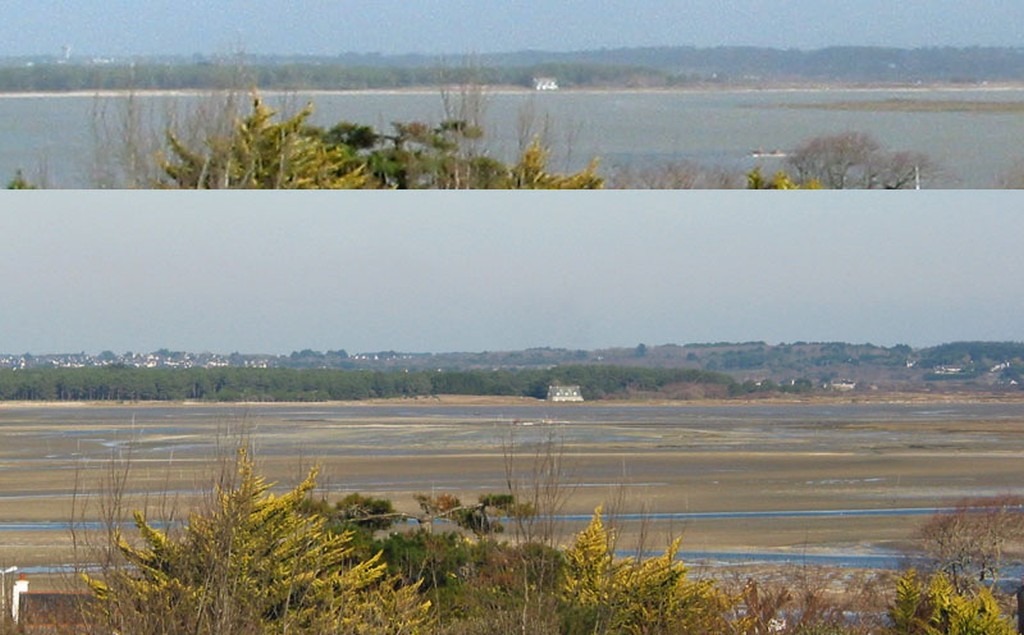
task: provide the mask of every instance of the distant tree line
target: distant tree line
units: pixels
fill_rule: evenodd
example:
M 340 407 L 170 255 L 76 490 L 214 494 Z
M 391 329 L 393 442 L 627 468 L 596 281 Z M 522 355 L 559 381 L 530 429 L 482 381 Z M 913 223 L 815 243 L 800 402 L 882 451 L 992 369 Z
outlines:
M 1024 343 L 1018 342 L 1001 342 L 965 341 L 939 345 L 922 351 L 920 363 L 929 366 L 937 366 L 946 364 L 971 363 L 984 365 L 1012 361 L 1024 362 Z
M 936 370 L 924 377 L 929 380 L 942 381 L 972 379 L 986 373 L 997 373 L 1002 380 L 1019 384 L 1024 380 L 1024 343 L 1012 342 L 994 342 L 969 341 L 944 344 L 929 349 L 923 353 L 919 363 L 924 367 Z
M 767 80 L 784 81 L 810 80 L 815 81 L 884 82 L 903 83 L 921 81 L 974 82 L 990 80 L 1018 80 L 1024 77 L 1024 49 L 1017 47 L 951 47 L 899 48 L 862 46 L 836 46 L 813 50 L 785 49 L 745 46 L 698 47 L 692 46 L 664 46 L 660 47 L 624 48 L 557 53 L 544 51 L 533 51 L 481 56 L 480 63 L 486 65 L 522 65 L 546 63 L 595 64 L 639 67 L 668 73 L 674 77 L 700 78 L 706 81 L 748 83 Z
M 392 56 L 347 54 L 333 57 L 297 56 L 280 57 L 250 56 L 245 59 L 139 58 L 129 63 L 81 63 L 50 58 L 0 60 L 0 91 L 38 91 L 153 89 L 219 89 L 257 84 L 266 89 L 361 89 L 435 86 L 442 75 L 446 81 L 461 81 L 470 73 L 486 84 L 531 86 L 534 76 L 556 75 L 563 86 L 672 86 L 696 83 L 748 84 L 766 81 L 827 81 L 908 83 L 921 81 L 968 82 L 1020 80 L 1024 75 L 1024 49 L 1007 47 L 931 48 L 905 49 L 874 47 L 832 47 L 811 51 L 774 49 L 759 47 L 646 47 L 567 52 L 528 51 L 477 56 L 471 68 L 449 68 L 432 56 L 412 55 Z
M 445 83 L 461 83 L 472 81 L 490 85 L 533 87 L 533 78 L 540 76 L 556 76 L 562 87 L 585 86 L 673 85 L 679 81 L 666 72 L 641 67 L 580 63 L 561 63 L 511 67 L 451 68 L 434 65 L 398 67 L 394 66 L 348 66 L 337 64 L 294 63 L 246 65 L 243 69 L 231 64 L 144 64 L 127 65 L 40 64 L 29 66 L 0 66 L 0 92 L 136 90 L 217 90 L 258 86 L 265 90 L 354 90 L 432 87 Z
M 810 382 L 794 382 L 793 386 L 780 387 L 774 384 L 739 383 L 725 374 L 689 369 L 634 368 L 611 366 L 564 366 L 541 370 L 395 371 L 362 371 L 327 369 L 285 369 L 229 368 L 155 369 L 109 366 L 92 368 L 0 369 L 0 400 L 57 401 L 317 401 L 417 397 L 446 394 L 545 398 L 550 384 L 579 385 L 584 398 L 589 400 L 638 396 L 734 396 L 765 390 L 810 390 Z M 687 387 L 700 390 L 686 392 Z
M 706 372 L 709 377 L 725 373 L 740 383 L 727 388 L 719 384 L 699 383 L 706 389 L 737 391 L 750 380 L 763 392 L 775 385 L 778 390 L 793 391 L 807 379 L 817 388 L 837 377 L 887 386 L 921 386 L 927 380 L 960 381 L 983 376 L 988 385 L 1007 385 L 1024 380 L 1024 342 L 954 342 L 916 350 L 905 344 L 890 346 L 836 342 L 798 342 L 773 344 L 755 341 L 676 345 L 668 344 L 585 350 L 544 347 L 513 351 L 415 353 L 387 350 L 350 354 L 344 350 L 315 351 L 308 348 L 285 355 L 192 353 L 162 349 L 149 353 L 115 352 L 32 355 L 0 354 L 0 368 L 20 368 L 16 371 L 69 369 L 94 370 L 126 369 L 167 370 L 284 369 L 392 373 L 447 373 L 451 376 L 431 378 L 432 390 L 443 392 L 441 382 L 459 383 L 464 373 L 482 372 L 488 384 L 498 381 L 497 369 L 522 376 L 527 370 L 539 372 L 548 369 L 588 368 L 683 369 Z M 634 382 L 629 389 L 635 393 L 665 391 L 665 385 L 646 380 Z M 587 383 L 577 378 L 566 378 L 565 383 Z M 948 373 L 950 368 L 961 368 L 958 373 Z M 210 394 L 205 389 L 195 394 Z

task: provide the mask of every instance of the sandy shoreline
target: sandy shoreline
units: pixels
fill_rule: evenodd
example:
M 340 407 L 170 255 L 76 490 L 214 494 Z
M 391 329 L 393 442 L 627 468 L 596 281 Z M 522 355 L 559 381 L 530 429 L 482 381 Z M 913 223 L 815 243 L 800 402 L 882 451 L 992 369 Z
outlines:
M 0 409 L 51 408 L 159 408 L 180 407 L 223 408 L 227 409 L 248 406 L 266 408 L 316 407 L 320 406 L 337 407 L 424 406 L 526 406 L 572 408 L 575 404 L 553 404 L 545 400 L 530 397 L 457 395 L 438 395 L 418 397 L 357 400 L 299 401 L 232 401 L 228 402 L 206 401 L 0 401 Z M 864 403 L 885 404 L 1024 403 L 1024 391 L 1013 393 L 1005 392 L 965 391 L 945 393 L 893 392 L 819 394 L 804 396 L 779 396 L 681 400 L 659 399 L 613 399 L 583 402 L 589 407 L 648 407 L 727 406 L 853 404 Z

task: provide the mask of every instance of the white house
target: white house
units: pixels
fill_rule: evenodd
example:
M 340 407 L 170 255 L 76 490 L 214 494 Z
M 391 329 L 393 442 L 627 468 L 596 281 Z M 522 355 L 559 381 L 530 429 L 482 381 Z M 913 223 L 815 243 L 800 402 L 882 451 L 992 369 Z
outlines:
M 559 86 L 556 78 L 552 77 L 537 77 L 533 79 L 535 90 L 542 91 L 547 91 L 558 90 Z
M 558 402 L 580 402 L 584 401 L 580 389 L 579 385 L 549 385 L 547 396 L 547 401 Z

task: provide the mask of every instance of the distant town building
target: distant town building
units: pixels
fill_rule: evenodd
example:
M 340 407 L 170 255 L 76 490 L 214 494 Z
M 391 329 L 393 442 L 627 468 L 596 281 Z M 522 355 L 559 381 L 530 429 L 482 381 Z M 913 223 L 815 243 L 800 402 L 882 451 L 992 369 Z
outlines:
M 857 386 L 856 382 L 850 379 L 833 379 L 826 385 L 829 389 L 842 392 L 854 390 Z
M 559 86 L 556 78 L 552 77 L 537 77 L 533 79 L 535 90 L 542 91 L 558 90 Z
M 554 402 L 580 402 L 584 401 L 580 389 L 579 385 L 549 385 L 547 396 L 547 400 Z

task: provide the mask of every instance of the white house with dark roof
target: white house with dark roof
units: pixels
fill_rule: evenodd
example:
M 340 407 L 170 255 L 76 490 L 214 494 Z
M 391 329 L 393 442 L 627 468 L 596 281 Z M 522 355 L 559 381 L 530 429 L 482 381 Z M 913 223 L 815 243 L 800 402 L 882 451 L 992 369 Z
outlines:
M 584 402 L 579 385 L 549 385 L 547 396 L 547 400 L 553 402 Z

